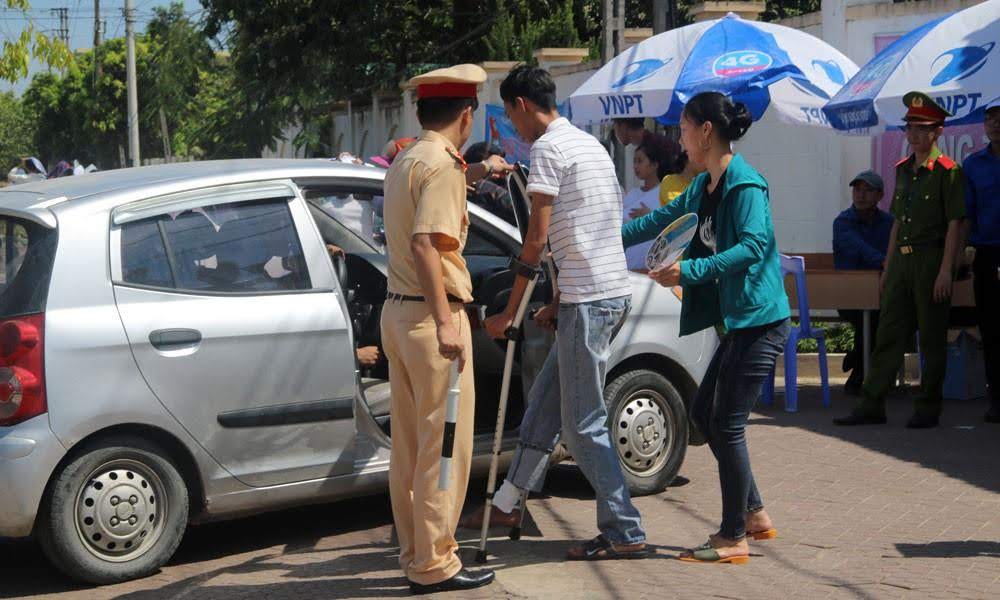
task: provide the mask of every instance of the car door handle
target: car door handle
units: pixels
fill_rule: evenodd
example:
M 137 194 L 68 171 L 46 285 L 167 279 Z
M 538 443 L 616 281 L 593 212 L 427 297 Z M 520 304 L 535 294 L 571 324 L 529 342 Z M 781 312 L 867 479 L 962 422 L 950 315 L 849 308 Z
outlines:
M 202 340 L 202 336 L 199 331 L 192 329 L 162 329 L 154 331 L 149 334 L 149 340 L 152 346 L 160 350 L 173 350 L 196 345 Z

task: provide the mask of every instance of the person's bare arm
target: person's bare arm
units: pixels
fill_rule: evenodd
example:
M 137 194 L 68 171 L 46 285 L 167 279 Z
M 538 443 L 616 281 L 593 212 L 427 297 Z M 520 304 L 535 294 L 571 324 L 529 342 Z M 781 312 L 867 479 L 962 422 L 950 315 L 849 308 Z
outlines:
M 504 158 L 498 155 L 492 155 L 481 162 L 470 164 L 465 172 L 466 183 L 470 185 L 486 177 L 500 174 L 505 175 L 514 168 Z
M 526 235 L 522 245 L 520 261 L 529 265 L 540 265 L 545 252 L 553 204 L 554 196 L 537 193 L 531 193 L 532 208 Z M 502 338 L 505 331 L 512 323 L 519 305 L 527 287 L 528 279 L 519 275 L 515 280 L 507 306 L 503 312 L 487 319 L 485 326 L 489 334 L 495 338 Z M 558 296 L 553 300 L 554 304 L 558 302 Z
M 412 236 L 410 247 L 414 258 L 416 274 L 425 300 L 437 327 L 437 336 L 440 352 L 445 359 L 459 361 L 459 372 L 465 369 L 466 352 L 460 336 L 452 321 L 443 280 L 441 264 L 441 256 L 439 248 L 447 237 L 442 235 L 422 233 Z

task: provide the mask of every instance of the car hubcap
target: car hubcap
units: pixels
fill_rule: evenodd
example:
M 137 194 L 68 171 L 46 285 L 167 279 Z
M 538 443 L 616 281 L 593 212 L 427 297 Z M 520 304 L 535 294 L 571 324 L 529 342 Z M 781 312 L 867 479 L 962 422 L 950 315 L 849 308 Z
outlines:
M 672 429 L 667 426 L 668 421 L 665 414 L 668 405 L 662 396 L 651 390 L 640 390 L 630 395 L 622 405 L 616 416 L 613 433 L 619 457 L 626 470 L 638 476 L 647 476 L 660 469 L 670 454 L 672 446 Z
M 160 479 L 147 465 L 131 460 L 115 460 L 95 469 L 88 478 L 77 499 L 75 514 L 77 529 L 86 548 L 100 559 L 115 562 L 122 562 L 134 559 L 144 553 L 153 546 L 161 533 L 167 509 L 165 489 Z

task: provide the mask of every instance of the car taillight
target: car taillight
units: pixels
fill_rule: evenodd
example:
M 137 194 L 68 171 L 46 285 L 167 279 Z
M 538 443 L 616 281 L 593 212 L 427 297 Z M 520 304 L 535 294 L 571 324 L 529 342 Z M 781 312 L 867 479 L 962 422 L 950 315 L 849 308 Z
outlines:
M 0 426 L 8 426 L 16 424 L 46 412 L 47 408 L 44 385 L 44 364 L 43 343 L 44 313 L 11 318 L 0 325 Z

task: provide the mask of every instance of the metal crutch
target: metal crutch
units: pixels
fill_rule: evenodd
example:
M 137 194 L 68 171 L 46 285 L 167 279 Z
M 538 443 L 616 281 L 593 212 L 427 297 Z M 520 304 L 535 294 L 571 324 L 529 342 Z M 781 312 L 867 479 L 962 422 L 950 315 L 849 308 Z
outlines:
M 523 319 L 540 272 L 538 269 L 529 272 L 528 281 L 514 317 L 512 324 L 505 333 L 507 344 L 496 426 L 493 444 L 480 542 L 476 558 L 477 562 L 481 564 L 487 562 L 487 555 L 486 548 L 492 503 L 494 494 L 505 421 L 505 414 L 510 388 L 514 357 Z
M 521 492 L 519 504 L 521 508 L 519 519 L 517 524 L 511 527 L 509 534 L 509 539 L 516 541 L 520 540 L 524 519 L 527 512 L 527 508 L 526 503 L 529 496 L 530 490 L 526 488 Z M 555 296 L 558 292 L 557 272 L 552 254 L 550 245 L 547 242 L 547 247 L 549 251 L 546 262 L 545 262 L 552 291 Z
M 460 395 L 458 364 L 458 359 L 454 359 L 450 368 L 450 380 L 446 401 L 446 412 L 439 472 L 438 490 L 447 490 L 450 484 L 450 480 L 455 432 Z

